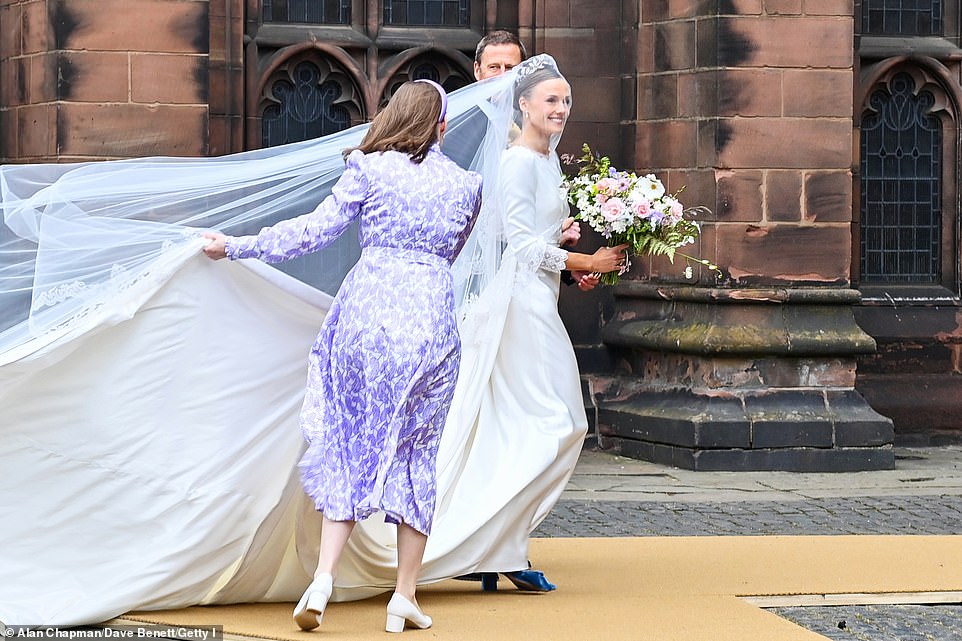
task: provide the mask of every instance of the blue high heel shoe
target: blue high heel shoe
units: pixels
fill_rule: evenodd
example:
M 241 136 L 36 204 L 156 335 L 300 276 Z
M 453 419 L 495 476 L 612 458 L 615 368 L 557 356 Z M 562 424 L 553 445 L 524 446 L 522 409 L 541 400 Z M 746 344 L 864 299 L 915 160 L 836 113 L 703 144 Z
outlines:
M 519 590 L 537 592 L 549 592 L 557 589 L 556 585 L 549 582 L 541 571 L 529 569 L 525 570 L 503 573 Z
M 529 569 L 525 570 L 501 573 L 514 584 L 516 588 L 522 591 L 539 592 L 549 592 L 557 589 L 556 585 L 549 582 L 541 571 Z M 497 591 L 499 574 L 491 572 L 481 572 L 463 575 L 455 578 L 459 580 L 474 581 L 481 581 L 482 591 Z
M 497 591 L 498 575 L 497 573 L 489 572 L 475 572 L 455 577 L 456 580 L 469 581 L 476 581 L 481 583 L 482 591 Z

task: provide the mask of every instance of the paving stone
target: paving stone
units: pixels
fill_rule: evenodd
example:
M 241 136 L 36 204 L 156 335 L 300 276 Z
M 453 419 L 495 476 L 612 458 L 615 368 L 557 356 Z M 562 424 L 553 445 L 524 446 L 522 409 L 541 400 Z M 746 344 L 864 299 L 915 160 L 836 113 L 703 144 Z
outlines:
M 589 503 L 563 498 L 534 535 L 539 537 L 544 528 L 564 528 L 575 536 L 592 536 L 584 529 L 589 525 L 593 528 L 614 528 L 631 532 L 631 536 L 674 536 L 678 527 L 691 531 L 721 530 L 724 535 L 758 534 L 764 524 L 764 534 L 836 535 L 841 534 L 960 534 L 961 528 L 962 497 L 951 495 L 934 495 L 927 497 L 858 497 L 814 499 L 807 503 L 786 503 L 769 501 L 722 503 L 617 501 L 594 500 Z M 718 527 L 726 522 L 728 527 Z
M 775 608 L 770 611 L 784 618 L 835 641 L 949 641 L 962 639 L 962 605 L 898 605 L 894 606 L 855 606 Z
M 850 474 L 736 473 L 695 472 L 586 452 L 561 500 L 532 536 L 550 537 L 663 536 L 923 534 L 940 535 L 962 534 L 962 448 L 895 449 L 896 470 Z M 771 612 L 834 641 L 962 641 L 962 604 L 772 608 Z

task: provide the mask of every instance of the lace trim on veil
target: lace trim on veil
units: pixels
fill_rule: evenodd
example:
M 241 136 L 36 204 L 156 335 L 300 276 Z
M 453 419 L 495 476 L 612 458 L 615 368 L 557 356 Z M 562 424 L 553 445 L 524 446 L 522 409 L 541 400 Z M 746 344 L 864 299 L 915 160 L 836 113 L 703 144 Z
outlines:
M 34 306 L 42 314 L 57 314 L 59 318 L 52 320 L 43 315 L 44 323 L 36 332 L 29 325 L 12 328 L 17 333 L 10 338 L 19 340 L 8 349 L 0 352 L 0 366 L 37 354 L 76 334 L 85 332 L 113 316 L 119 320 L 132 316 L 147 298 L 173 275 L 185 261 L 195 255 L 205 242 L 195 236 L 172 252 L 170 247 L 148 267 L 134 271 L 115 265 L 109 280 L 91 285 L 81 281 L 58 285 L 37 295 Z M 65 310 L 58 309 L 58 305 L 66 305 L 71 299 L 75 302 Z

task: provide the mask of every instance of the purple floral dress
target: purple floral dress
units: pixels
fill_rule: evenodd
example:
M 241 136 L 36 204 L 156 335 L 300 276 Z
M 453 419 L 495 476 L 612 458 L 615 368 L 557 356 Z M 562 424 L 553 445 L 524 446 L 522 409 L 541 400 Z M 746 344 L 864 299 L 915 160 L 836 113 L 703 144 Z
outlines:
M 348 156 L 345 171 L 329 195 L 313 212 L 261 230 L 257 235 L 228 239 L 227 252 L 230 259 L 257 258 L 269 262 L 286 260 L 320 249 L 333 241 L 354 219 L 360 217 L 361 258 L 343 281 L 310 354 L 307 390 L 300 421 L 309 446 L 300 463 L 303 485 L 318 509 L 330 520 L 359 520 L 381 510 L 389 522 L 401 522 L 429 535 L 434 512 L 436 452 L 457 379 L 460 355 L 450 266 L 469 234 L 480 205 L 481 177 L 458 167 L 434 146 L 421 164 L 414 164 L 405 153 L 391 152 L 363 154 L 357 150 Z

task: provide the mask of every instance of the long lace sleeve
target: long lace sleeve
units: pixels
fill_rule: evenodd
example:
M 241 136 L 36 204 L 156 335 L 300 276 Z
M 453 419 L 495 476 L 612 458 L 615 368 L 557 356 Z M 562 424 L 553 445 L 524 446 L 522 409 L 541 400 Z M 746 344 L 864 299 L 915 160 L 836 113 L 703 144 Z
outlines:
M 502 163 L 500 184 L 506 236 L 509 250 L 514 253 L 520 266 L 529 271 L 541 269 L 557 272 L 563 271 L 569 253 L 548 240 L 546 235 L 549 230 L 537 230 L 535 226 L 537 169 L 533 166 L 532 159 L 521 154 L 508 154 Z
M 284 261 L 319 250 L 333 242 L 359 215 L 368 190 L 367 176 L 358 164 L 361 152 L 353 152 L 347 159 L 345 170 L 329 195 L 310 213 L 283 221 L 269 227 L 265 227 L 256 235 L 228 238 L 226 246 L 227 256 L 231 259 L 256 258 L 268 263 Z

